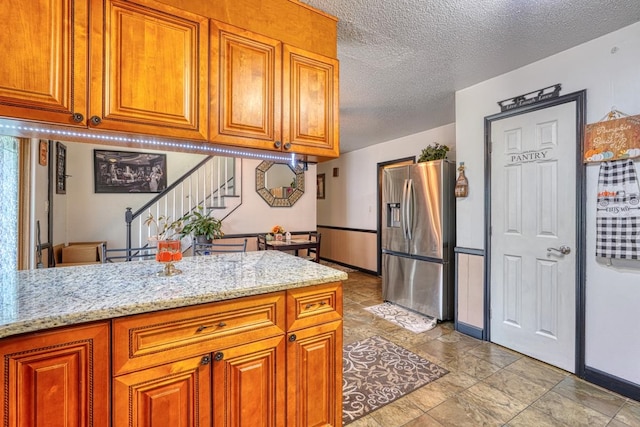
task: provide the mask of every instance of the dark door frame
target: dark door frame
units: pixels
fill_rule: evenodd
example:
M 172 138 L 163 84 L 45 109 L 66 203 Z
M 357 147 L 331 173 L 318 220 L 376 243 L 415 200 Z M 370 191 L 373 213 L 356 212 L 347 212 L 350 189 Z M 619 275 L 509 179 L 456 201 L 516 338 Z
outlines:
M 485 257 L 484 261 L 485 275 L 484 279 L 485 297 L 485 309 L 484 318 L 487 342 L 491 340 L 490 319 L 491 297 L 490 293 L 491 263 L 491 238 L 490 234 L 491 218 L 491 125 L 495 121 L 567 103 L 576 102 L 575 130 L 576 134 L 575 160 L 576 164 L 576 264 L 576 294 L 575 307 L 576 311 L 575 362 L 575 372 L 579 377 L 584 378 L 585 370 L 585 270 L 586 202 L 586 170 L 582 157 L 582 148 L 584 137 L 584 127 L 586 123 L 586 89 L 555 98 L 485 117 Z

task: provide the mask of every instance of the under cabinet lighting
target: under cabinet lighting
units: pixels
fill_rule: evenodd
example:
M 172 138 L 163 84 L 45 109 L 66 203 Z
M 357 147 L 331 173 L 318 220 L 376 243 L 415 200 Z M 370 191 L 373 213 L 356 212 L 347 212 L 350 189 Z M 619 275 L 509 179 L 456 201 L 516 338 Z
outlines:
M 53 134 L 65 138 L 80 138 L 94 140 L 97 142 L 102 141 L 140 144 L 149 147 L 154 147 L 158 149 L 165 147 L 194 150 L 203 154 L 210 153 L 224 155 L 232 157 L 240 157 L 260 159 L 286 163 L 287 161 L 295 162 L 295 154 L 292 153 L 288 156 L 255 151 L 247 151 L 237 148 L 228 148 L 211 145 L 207 143 L 193 143 L 186 141 L 156 140 L 155 138 L 149 139 L 134 137 L 128 137 L 86 132 L 57 129 L 53 127 L 35 127 L 30 125 L 26 125 L 5 123 L 0 123 L 0 134 L 4 128 L 13 132 L 42 133 L 49 136 Z

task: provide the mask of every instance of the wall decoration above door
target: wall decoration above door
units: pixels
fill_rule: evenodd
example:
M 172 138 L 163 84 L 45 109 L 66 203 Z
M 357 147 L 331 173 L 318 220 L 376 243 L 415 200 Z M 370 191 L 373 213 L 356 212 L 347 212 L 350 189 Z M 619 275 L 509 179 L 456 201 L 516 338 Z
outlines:
M 66 146 L 57 140 L 56 145 L 56 194 L 66 194 L 66 177 L 67 179 L 66 170 Z
M 588 163 L 640 157 L 640 115 L 628 116 L 616 110 L 612 110 L 603 120 L 586 126 L 583 162 Z

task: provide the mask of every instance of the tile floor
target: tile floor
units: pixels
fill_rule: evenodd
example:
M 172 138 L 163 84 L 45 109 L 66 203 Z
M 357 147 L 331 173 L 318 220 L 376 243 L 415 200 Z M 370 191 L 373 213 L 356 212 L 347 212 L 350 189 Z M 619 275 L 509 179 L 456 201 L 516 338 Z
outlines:
M 552 367 L 496 345 L 475 339 L 455 331 L 451 322 L 445 322 L 428 332 L 416 334 L 379 318 L 362 308 L 381 303 L 381 278 L 358 272 L 349 272 L 349 278 L 344 284 L 344 344 L 375 335 L 379 335 L 418 354 L 450 371 L 447 375 L 350 424 L 349 427 L 363 427 L 518 426 L 607 426 L 611 427 L 640 426 L 640 403 L 586 382 L 562 370 Z

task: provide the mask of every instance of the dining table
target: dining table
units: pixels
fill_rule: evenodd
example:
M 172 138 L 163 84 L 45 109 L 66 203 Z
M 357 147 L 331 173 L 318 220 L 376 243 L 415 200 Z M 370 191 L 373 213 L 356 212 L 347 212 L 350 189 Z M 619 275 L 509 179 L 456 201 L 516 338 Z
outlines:
M 292 239 L 290 240 L 270 240 L 266 242 L 267 249 L 283 251 L 293 251 L 297 257 L 298 255 L 298 251 L 305 249 L 318 249 L 318 243 L 316 240 L 302 239 Z

